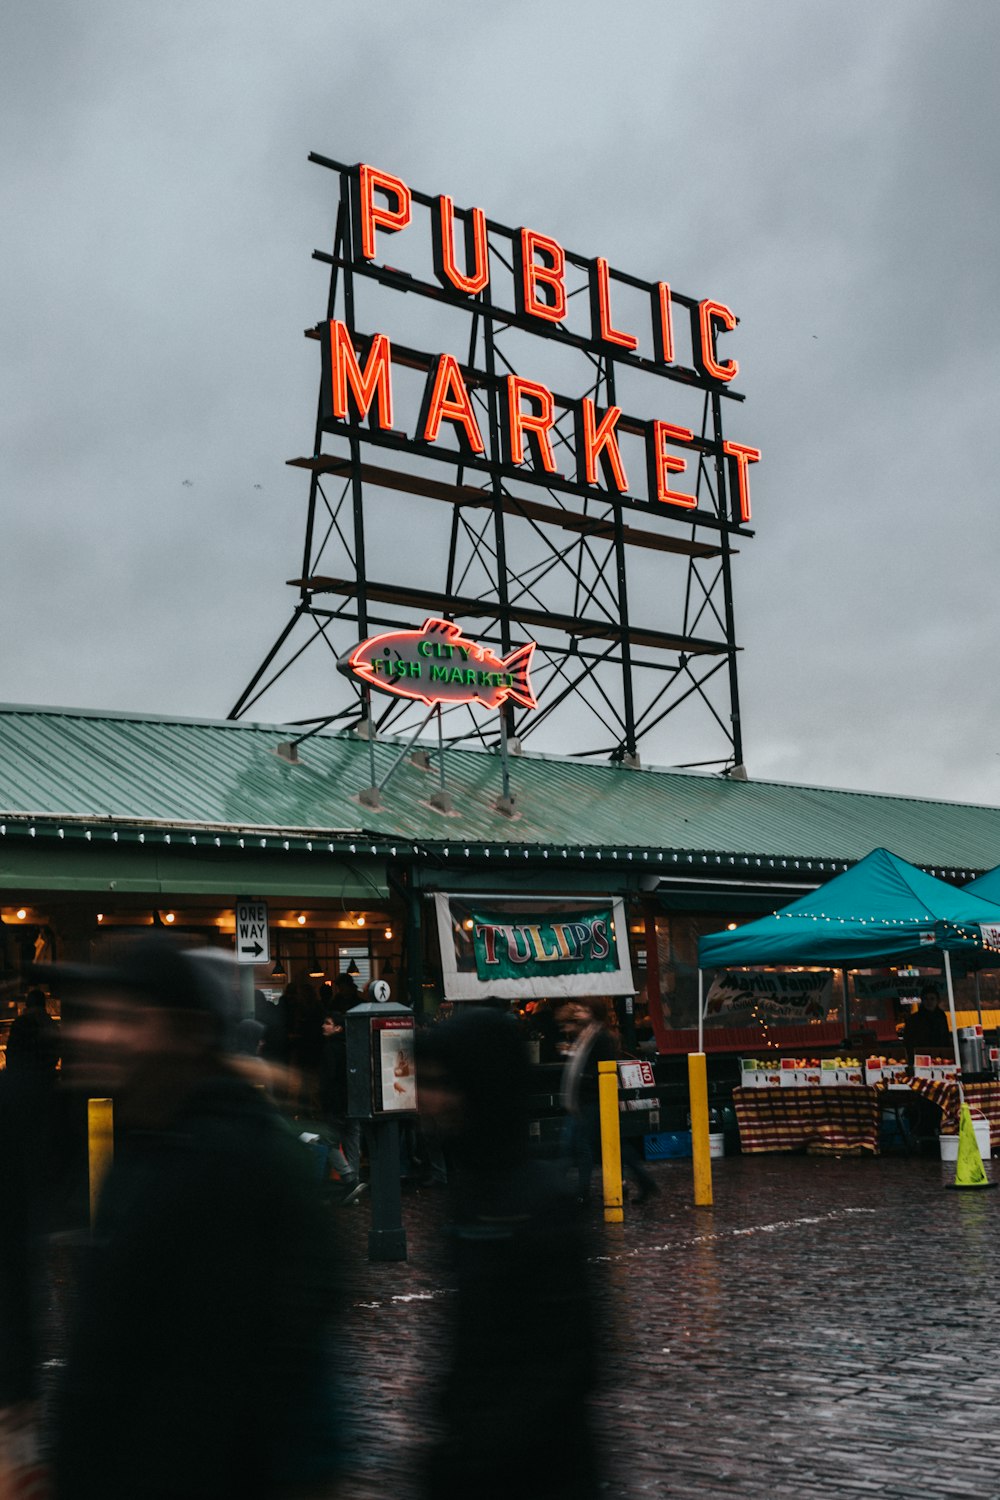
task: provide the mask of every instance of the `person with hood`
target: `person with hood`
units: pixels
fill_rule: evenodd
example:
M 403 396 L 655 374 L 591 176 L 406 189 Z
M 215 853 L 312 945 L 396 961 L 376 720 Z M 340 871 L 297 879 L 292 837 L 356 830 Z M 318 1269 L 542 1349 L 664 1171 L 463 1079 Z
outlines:
M 596 1383 L 595 1315 L 584 1225 L 549 1165 L 530 1158 L 528 1146 L 529 1055 L 516 1021 L 493 1010 L 470 1008 L 453 1019 L 417 1033 L 417 1077 L 420 1108 L 428 1129 L 436 1131 L 448 1148 L 454 1298 L 449 1299 L 450 1341 L 437 1401 L 439 1433 L 426 1458 L 422 1493 L 426 1500 L 511 1500 L 590 1500 L 599 1493 L 599 1467 L 588 1402 Z
M 223 1052 L 224 1023 L 216 1003 L 223 990 L 201 955 L 159 938 L 136 940 L 112 969 L 61 971 L 63 993 L 75 991 L 76 1019 L 65 1023 L 70 1081 L 115 1098 L 116 1156 L 101 1193 L 90 1258 L 81 1279 L 54 1424 L 54 1500 L 238 1500 L 284 1500 L 326 1493 L 338 1469 L 338 1426 L 330 1355 L 336 1261 L 329 1240 L 329 1219 L 307 1154 L 263 1094 L 231 1068 Z

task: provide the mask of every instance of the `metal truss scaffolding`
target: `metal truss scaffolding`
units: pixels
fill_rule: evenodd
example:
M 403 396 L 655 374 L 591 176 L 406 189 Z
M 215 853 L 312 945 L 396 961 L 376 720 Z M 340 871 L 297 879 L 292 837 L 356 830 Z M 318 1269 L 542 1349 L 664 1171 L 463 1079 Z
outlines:
M 417 216 L 434 218 L 444 200 L 412 192 L 412 221 L 391 247 L 411 241 L 409 268 L 377 261 L 360 243 L 358 168 L 311 156 L 336 175 L 339 193 L 333 251 L 313 254 L 331 269 L 326 319 L 307 334 L 321 343 L 325 360 L 312 454 L 289 460 L 310 476 L 304 543 L 292 616 L 230 712 L 231 719 L 248 714 L 315 647 L 325 647 L 329 672 L 311 678 L 312 712 L 296 721 L 304 734 L 339 720 L 374 735 L 418 733 L 429 717 L 425 704 L 379 694 L 333 669 L 350 647 L 381 629 L 417 627 L 431 615 L 455 620 L 467 634 L 504 657 L 527 638 L 536 641 L 534 677 L 538 706 L 533 712 L 508 702 L 498 717 L 469 704 L 438 709 L 441 743 L 523 744 L 637 764 L 642 743 L 655 745 L 658 759 L 734 772 L 743 763 L 732 586 L 733 541 L 753 535 L 723 434 L 723 404 L 743 397 L 699 366 L 696 347 L 700 303 L 669 292 L 679 325 L 673 360 L 593 336 L 594 260 L 565 252 L 566 315 L 559 323 L 526 315 L 517 298 L 519 231 L 485 219 L 488 281 L 474 296 L 457 290 L 428 268 L 431 233 L 421 239 Z M 360 363 L 391 322 L 392 426 L 374 421 L 374 410 L 338 416 L 331 410 L 329 332 L 334 319 L 346 327 Z M 422 414 L 439 355 L 422 351 L 420 341 L 456 351 L 484 444 L 477 452 L 448 430 L 433 443 L 422 436 Z M 517 463 L 505 443 L 507 376 L 537 377 L 539 367 L 555 402 L 550 438 L 554 469 L 537 449 Z M 579 409 L 584 397 L 598 414 L 619 407 L 618 433 L 630 474 L 646 481 L 627 488 L 581 480 Z M 664 505 L 642 459 L 652 419 L 660 416 L 685 433 L 684 494 Z M 623 310 L 655 306 L 658 286 L 615 270 L 605 273 Z M 471 210 L 453 216 L 471 247 Z M 682 342 L 690 321 L 690 363 Z

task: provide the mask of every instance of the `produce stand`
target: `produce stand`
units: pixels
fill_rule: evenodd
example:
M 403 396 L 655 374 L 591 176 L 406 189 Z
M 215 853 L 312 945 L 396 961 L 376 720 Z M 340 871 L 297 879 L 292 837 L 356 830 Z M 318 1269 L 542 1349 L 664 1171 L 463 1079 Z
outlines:
M 738 1087 L 732 1092 L 742 1151 L 747 1154 L 804 1150 L 814 1154 L 879 1154 L 881 1112 L 887 1107 L 897 1110 L 916 1094 L 940 1109 L 942 1134 L 957 1133 L 962 1093 L 972 1109 L 980 1111 L 989 1123 L 992 1149 L 1000 1149 L 1000 1081 L 965 1081 L 960 1092 L 957 1082 L 925 1077 L 890 1083 L 805 1086 Z

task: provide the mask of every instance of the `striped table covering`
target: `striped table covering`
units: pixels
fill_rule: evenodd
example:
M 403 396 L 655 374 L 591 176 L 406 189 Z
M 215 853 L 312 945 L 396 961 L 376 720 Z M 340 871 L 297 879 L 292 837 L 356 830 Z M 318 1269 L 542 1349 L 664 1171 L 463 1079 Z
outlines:
M 876 1091 L 866 1086 L 848 1085 L 794 1088 L 733 1089 L 733 1101 L 743 1153 L 790 1151 L 804 1148 L 814 1153 L 877 1152 L 880 1110 Z
M 941 1108 L 941 1123 L 944 1133 L 956 1133 L 958 1129 L 960 1097 L 958 1088 L 955 1084 L 920 1078 L 910 1080 L 902 1091 L 910 1090 Z M 979 1110 L 989 1122 L 992 1148 L 1000 1147 L 1000 1082 L 968 1082 L 963 1086 L 966 1100 L 970 1107 Z

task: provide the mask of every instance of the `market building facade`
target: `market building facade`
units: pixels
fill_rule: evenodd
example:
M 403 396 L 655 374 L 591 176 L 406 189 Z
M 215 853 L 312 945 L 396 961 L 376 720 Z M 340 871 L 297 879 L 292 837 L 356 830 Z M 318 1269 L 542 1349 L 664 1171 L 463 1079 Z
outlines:
M 442 1004 L 490 994 L 522 1001 L 559 996 L 568 972 L 598 993 L 613 994 L 628 1044 L 668 1057 L 688 1053 L 697 1033 L 697 938 L 771 911 L 838 874 L 880 844 L 957 885 L 1000 862 L 1000 809 L 524 755 L 510 758 L 517 814 L 497 810 L 495 754 L 448 749 L 450 799 L 447 811 L 430 800 L 438 783 L 434 751 L 384 739 L 374 747 L 379 774 L 397 766 L 378 809 L 364 804 L 372 747 L 352 732 L 313 734 L 296 760 L 287 759 L 288 727 L 26 708 L 0 708 L 0 871 L 5 1013 L 11 1016 L 31 962 L 44 958 L 91 960 L 127 933 L 161 926 L 233 952 L 237 945 L 237 904 L 250 899 L 267 907 L 268 960 L 244 965 L 249 986 L 273 1001 L 290 981 L 382 978 L 421 1017 L 433 1017 Z M 892 997 L 907 985 L 888 973 L 853 977 L 849 994 L 804 974 L 765 1000 L 719 1002 L 704 1033 L 707 1053 L 730 1057 L 766 1033 L 774 1047 L 836 1044 L 848 1030 L 890 1026 Z M 993 977 L 984 973 L 983 1005 L 994 1006 Z

